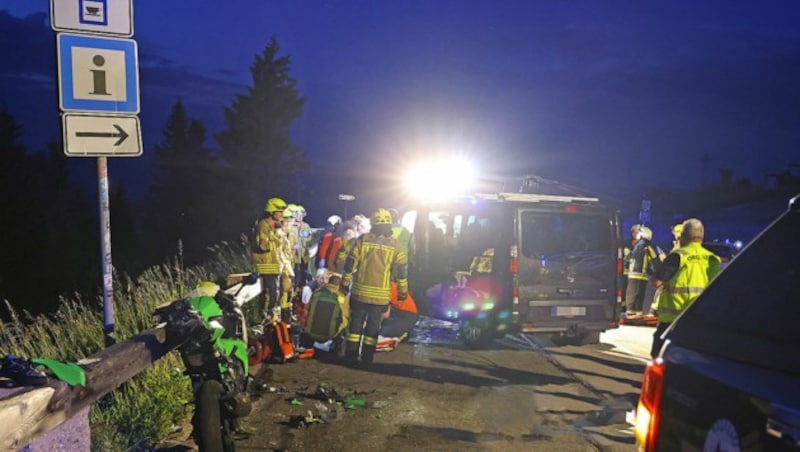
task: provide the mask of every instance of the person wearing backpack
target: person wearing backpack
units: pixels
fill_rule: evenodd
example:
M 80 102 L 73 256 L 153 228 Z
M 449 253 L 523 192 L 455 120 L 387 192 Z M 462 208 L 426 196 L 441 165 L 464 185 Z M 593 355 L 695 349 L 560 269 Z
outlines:
M 317 342 L 326 342 L 339 336 L 347 327 L 349 316 L 349 306 L 348 301 L 341 289 L 341 274 L 333 272 L 327 272 L 327 282 L 313 292 L 307 306 L 307 312 L 303 331 Z

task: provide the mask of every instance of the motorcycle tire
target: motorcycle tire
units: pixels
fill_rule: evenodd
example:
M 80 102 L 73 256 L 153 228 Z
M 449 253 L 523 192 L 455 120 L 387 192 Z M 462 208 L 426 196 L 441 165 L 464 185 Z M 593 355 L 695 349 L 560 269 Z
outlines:
M 221 398 L 224 393 L 224 387 L 219 381 L 209 380 L 202 384 L 196 395 L 193 428 L 193 437 L 198 447 L 200 452 L 234 452 L 235 448 L 232 429 L 222 410 Z

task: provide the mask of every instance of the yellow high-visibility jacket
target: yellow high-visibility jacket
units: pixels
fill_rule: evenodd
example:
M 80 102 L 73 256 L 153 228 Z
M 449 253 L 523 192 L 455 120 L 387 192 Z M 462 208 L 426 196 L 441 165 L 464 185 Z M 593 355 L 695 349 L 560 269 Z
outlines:
M 699 296 L 713 278 L 720 272 L 720 258 L 706 249 L 699 243 L 692 242 L 675 251 L 680 257 L 680 265 L 678 271 L 664 285 L 658 300 L 658 321 L 664 323 L 670 323 Z
M 354 299 L 364 303 L 380 305 L 389 305 L 391 296 L 391 282 L 393 278 L 397 282 L 398 294 L 404 296 L 408 293 L 407 268 L 407 258 L 400 243 L 396 238 L 389 236 L 379 236 L 372 233 L 367 233 L 355 240 L 351 250 L 345 262 L 342 283 L 342 287 L 348 287 L 352 280 L 352 287 L 351 294 Z
M 328 264 L 328 268 L 332 271 L 339 273 L 343 273 L 346 260 L 358 238 L 354 238 L 350 240 L 345 240 L 342 238 L 341 244 L 337 253 L 334 261 Z
M 269 218 L 262 218 L 258 223 L 256 229 L 255 246 L 252 255 L 252 259 L 257 273 L 264 275 L 276 275 L 280 273 L 279 257 L 280 239 L 277 229 L 273 227 L 272 223 Z

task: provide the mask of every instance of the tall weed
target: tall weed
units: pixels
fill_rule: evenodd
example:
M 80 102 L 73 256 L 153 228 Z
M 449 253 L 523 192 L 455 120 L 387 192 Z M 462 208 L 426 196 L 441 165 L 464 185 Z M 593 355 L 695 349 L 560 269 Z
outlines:
M 146 450 L 174 431 L 176 425 L 184 424 L 191 412 L 192 395 L 189 380 L 182 374 L 183 368 L 177 353 L 173 352 L 95 403 L 90 411 L 93 450 L 112 451 Z M 115 275 L 114 307 L 115 321 L 115 338 L 119 343 L 155 326 L 151 313 L 158 306 L 179 299 L 203 280 L 222 281 L 227 274 L 251 271 L 251 265 L 246 240 L 239 245 L 224 243 L 211 248 L 216 257 L 202 266 L 184 269 L 179 256 L 166 264 L 150 268 L 135 279 Z M 71 299 L 61 298 L 60 309 L 51 315 L 33 317 L 26 311 L 19 312 L 8 302 L 4 303 L 10 321 L 3 321 L 0 315 L 0 355 L 13 354 L 24 358 L 40 357 L 73 362 L 104 349 L 102 301 L 86 302 L 76 293 Z

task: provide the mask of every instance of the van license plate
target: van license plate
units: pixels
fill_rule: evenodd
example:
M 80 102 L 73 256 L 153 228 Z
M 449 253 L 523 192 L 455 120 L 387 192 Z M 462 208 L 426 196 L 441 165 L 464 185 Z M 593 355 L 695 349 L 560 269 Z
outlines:
M 580 316 L 586 316 L 586 307 L 570 307 L 556 306 L 555 309 L 555 316 L 563 316 L 567 317 Z

